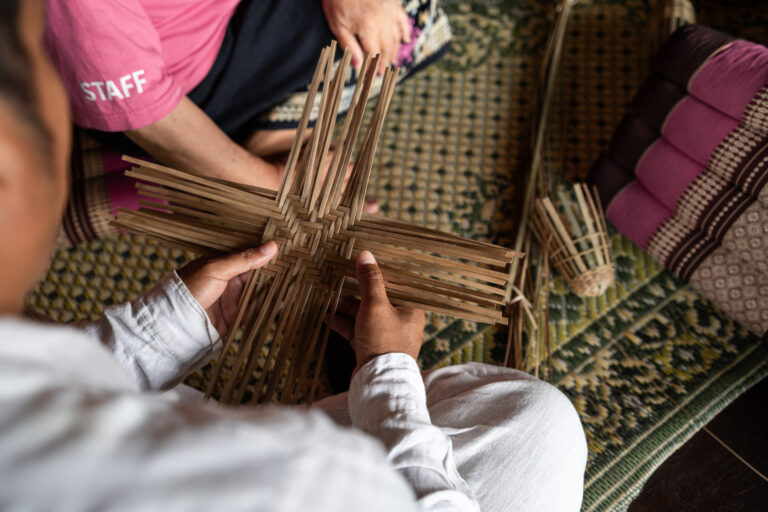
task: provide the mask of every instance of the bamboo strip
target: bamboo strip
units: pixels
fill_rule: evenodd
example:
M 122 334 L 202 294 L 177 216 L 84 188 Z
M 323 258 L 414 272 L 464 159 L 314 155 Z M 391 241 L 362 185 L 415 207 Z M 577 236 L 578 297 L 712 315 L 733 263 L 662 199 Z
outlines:
M 504 361 L 505 366 L 525 371 L 523 356 L 523 329 L 526 318 L 522 311 L 527 308 L 530 309 L 530 303 L 526 298 L 524 291 L 529 279 L 528 273 L 529 269 L 529 259 L 525 258 L 522 262 L 516 286 L 518 296 L 510 303 L 508 303 L 508 309 L 510 314 L 509 327 L 507 334 L 507 343 Z M 530 236 L 525 239 L 524 251 L 528 253 L 530 246 Z M 538 326 L 535 321 L 531 321 L 531 332 L 535 332 Z M 533 315 L 529 309 L 528 315 Z
M 370 61 L 370 52 L 365 52 L 359 75 L 353 94 L 348 112 L 340 136 L 342 147 L 337 148 L 331 167 L 331 173 L 332 179 L 327 179 L 321 194 L 321 202 L 318 213 L 320 219 L 328 214 L 333 197 L 337 197 L 341 191 L 341 187 L 347 174 L 348 159 L 355 144 L 356 134 L 349 136 L 351 127 L 357 111 L 362 111 L 367 101 L 367 90 L 369 90 L 372 78 L 369 78 L 367 72 Z
M 589 190 L 581 185 L 575 185 L 575 191 L 579 208 L 571 221 L 573 229 L 569 232 L 549 198 L 545 197 L 537 200 L 531 222 L 531 229 L 543 245 L 551 245 L 553 249 L 549 255 L 553 264 L 563 275 L 574 293 L 583 296 L 594 296 L 602 294 L 614 281 L 615 273 L 611 260 L 607 237 L 604 230 L 605 222 L 601 211 L 597 208 Z M 571 205 L 567 203 L 564 208 L 567 212 Z M 575 228 L 581 225 L 585 226 L 584 230 Z
M 535 137 L 533 142 L 532 159 L 523 201 L 523 208 L 514 247 L 519 252 L 523 246 L 538 187 L 538 179 L 543 163 L 544 146 L 549 115 L 556 84 L 568 20 L 571 12 L 578 0 L 560 0 L 554 29 L 549 38 L 541 70 L 542 80 L 542 91 L 537 102 L 539 110 L 536 115 L 534 126 Z M 512 262 L 509 275 L 514 276 L 517 272 L 517 262 Z M 507 299 L 511 298 L 512 292 L 509 288 Z
M 137 183 L 137 189 L 140 195 L 147 198 L 163 201 L 157 203 L 160 210 L 164 204 L 175 204 L 188 207 L 193 208 L 202 212 L 207 212 L 217 214 L 222 217 L 222 222 L 225 222 L 231 218 L 247 222 L 264 222 L 270 218 L 269 214 L 263 211 L 257 210 L 249 210 L 235 209 L 212 200 L 186 193 L 142 183 Z
M 252 304 L 251 299 L 256 284 L 258 272 L 255 270 L 250 271 L 248 279 L 243 292 L 240 297 L 235 316 L 227 336 L 223 344 L 222 352 L 215 365 L 212 371 L 207 385 L 205 391 L 205 399 L 210 397 L 222 371 L 223 364 L 237 334 L 238 328 L 243 320 L 243 317 L 248 306 Z
M 396 283 L 400 288 L 405 287 L 412 288 L 414 297 L 437 294 L 479 304 L 483 304 L 491 308 L 505 305 L 503 297 L 453 285 L 401 270 L 397 267 L 386 263 L 379 262 L 379 266 L 387 284 L 387 290 L 396 289 Z M 331 267 L 349 277 L 354 277 L 356 271 L 347 264 L 340 265 L 336 262 L 325 262 Z
M 321 138 L 323 142 L 322 155 L 315 173 L 315 181 L 312 187 L 312 192 L 308 210 L 316 214 L 316 204 L 321 193 L 321 191 L 332 176 L 326 175 L 325 180 L 321 183 L 320 181 L 323 176 L 324 165 L 330 146 L 336 119 L 335 113 L 338 109 L 344 89 L 345 78 L 348 72 L 351 59 L 351 51 L 348 47 L 344 53 L 341 64 L 339 66 L 331 88 L 332 90 L 332 103 L 324 131 Z M 329 173 L 335 174 L 336 170 L 332 168 L 333 162 L 336 158 L 334 153 L 334 158 L 329 165 Z
M 596 229 L 595 223 L 592 219 L 597 219 L 599 224 L 599 217 L 596 211 L 588 205 L 585 199 L 585 191 L 588 196 L 589 192 L 583 184 L 575 184 L 574 189 L 581 213 L 582 217 L 587 225 L 587 231 L 590 236 L 590 241 L 595 252 L 596 265 L 601 266 L 607 264 L 603 255 L 603 251 L 599 250 L 601 242 L 599 234 L 599 229 Z M 577 236 L 582 236 L 581 234 L 577 233 Z
M 406 305 L 486 323 L 508 323 L 504 313 L 508 265 L 521 256 L 520 252 L 362 213 L 378 142 L 398 78 L 398 70 L 387 69 L 382 80 L 379 96 L 366 129 L 362 130 L 364 114 L 380 57 L 366 55 L 333 158 L 328 156 L 351 54 L 347 51 L 334 69 L 333 47 L 324 49 L 313 76 L 302 117 L 278 192 L 233 184 L 134 160 L 137 166 L 126 174 L 147 182 L 138 185 L 142 198 L 139 211 L 120 211 L 114 224 L 179 246 L 210 254 L 218 254 L 276 239 L 280 249 L 272 262 L 248 277 L 223 353 L 214 366 L 206 390 L 209 397 L 221 384 L 220 402 L 240 403 L 253 382 L 254 400 L 295 402 L 300 396 L 312 400 L 318 388 L 321 363 L 329 331 L 322 327 L 326 309 L 334 315 L 340 293 L 358 291 L 353 260 L 360 250 L 372 250 L 379 260 L 393 304 Z M 303 152 L 302 142 L 321 83 L 323 88 L 315 127 Z M 237 347 L 229 374 L 224 373 L 232 347 Z M 345 188 L 347 169 L 355 151 L 354 163 Z
M 375 153 L 388 108 L 392 98 L 399 73 L 399 68 L 394 69 L 390 68 L 386 72 L 384 82 L 379 97 L 379 101 L 377 105 L 378 113 L 375 117 L 376 123 L 372 122 L 373 128 L 364 161 L 364 172 L 361 177 L 357 188 L 353 210 L 355 213 L 355 222 L 360 220 L 364 204 L 366 192 L 370 178 Z
M 363 240 L 358 243 L 358 248 L 362 250 L 369 250 L 377 254 L 381 254 L 385 257 L 391 257 L 397 259 L 403 259 L 432 264 L 457 273 L 463 273 L 468 276 L 472 276 L 490 283 L 503 285 L 507 283 L 507 275 L 506 273 L 462 262 L 422 253 L 410 251 L 403 247 L 391 246 L 371 240 Z
M 501 309 L 493 310 L 486 308 L 473 308 L 468 304 L 443 298 L 439 296 L 432 296 L 428 298 L 415 301 L 410 293 L 404 293 L 398 290 L 392 290 L 387 293 L 391 303 L 395 305 L 405 306 L 420 309 L 425 309 L 434 313 L 456 316 L 469 320 L 492 324 L 495 323 L 506 325 L 507 321 L 503 316 Z M 348 278 L 345 285 L 345 292 L 352 292 L 359 297 L 359 285 L 355 279 Z
M 572 202 L 562 190 L 558 190 L 558 197 L 567 222 L 567 227 L 577 248 L 580 255 L 583 255 L 586 265 L 590 268 L 595 268 L 597 259 L 595 255 L 591 253 L 591 247 L 592 238 L 589 234 L 589 224 L 585 222 L 585 229 L 583 229 L 578 219 Z M 584 214 L 580 210 L 579 214 Z
M 299 272 L 296 284 L 293 288 L 295 295 L 286 299 L 287 311 L 281 312 L 281 317 L 271 342 L 270 350 L 267 356 L 267 361 L 274 360 L 273 367 L 268 380 L 268 363 L 264 365 L 260 378 L 256 386 L 252 402 L 262 401 L 271 402 L 279 380 L 282 375 L 282 369 L 291 351 L 293 344 L 298 341 L 295 337 L 290 336 L 287 330 L 298 328 L 302 332 L 306 332 L 306 325 L 307 305 L 312 289 L 311 282 L 300 280 L 303 273 Z M 240 387 L 244 390 L 247 386 L 248 380 L 243 379 Z M 263 395 L 259 395 L 262 387 L 266 382 L 266 389 Z M 238 394 L 237 401 L 241 401 L 242 396 Z
M 174 178 L 204 186 L 204 187 L 219 191 L 229 195 L 239 197 L 244 200 L 260 203 L 267 207 L 271 207 L 274 199 L 274 191 L 267 189 L 251 186 L 249 191 L 242 189 L 240 184 L 229 182 L 222 180 L 217 180 L 191 172 L 178 170 L 152 162 L 148 162 L 129 156 L 122 156 L 123 160 L 136 166 L 132 170 L 136 173 L 146 175 L 150 180 L 155 175 L 165 176 L 170 179 Z
M 286 396 L 284 402 L 294 404 L 297 402 L 300 393 L 303 388 L 302 383 L 306 374 L 308 365 L 315 350 L 317 341 L 324 325 L 325 313 L 331 306 L 334 295 L 323 290 L 316 291 L 320 298 L 310 302 L 320 304 L 320 314 L 318 319 L 318 323 L 310 336 L 303 337 L 299 346 L 297 347 L 295 359 L 290 366 L 290 372 L 287 377 L 288 385 L 283 388 L 283 394 Z
M 494 296 L 502 300 L 506 292 L 504 288 L 487 284 L 469 279 L 455 273 L 441 270 L 429 265 L 422 265 L 417 261 L 411 261 L 392 259 L 387 259 L 379 262 L 381 265 L 390 267 L 396 271 L 405 271 L 423 277 L 428 278 L 441 283 L 446 282 L 456 284 L 467 290 L 474 290 L 478 292 L 484 292 L 490 296 Z M 354 252 L 352 260 L 357 256 Z
M 238 373 L 245 362 L 245 366 L 242 381 L 247 383 L 252 373 L 257 359 L 270 333 L 266 326 L 272 325 L 287 292 L 290 280 L 284 279 L 280 283 L 276 277 L 274 284 L 267 292 L 268 296 L 263 303 L 263 307 L 259 310 L 255 319 L 248 329 L 247 335 L 241 342 L 241 348 L 238 352 L 229 379 L 225 382 L 220 401 L 224 403 L 232 403 L 232 394 L 238 381 Z
M 452 244 L 456 246 L 485 251 L 489 254 L 493 254 L 497 259 L 508 261 L 521 257 L 523 253 L 519 253 L 490 243 L 463 238 L 457 235 L 419 226 L 414 226 L 409 229 L 408 224 L 397 222 L 389 222 L 393 219 L 382 218 L 371 218 L 371 214 L 364 214 L 361 220 L 357 222 L 353 230 L 361 228 L 370 229 L 379 232 L 390 232 L 424 240 L 430 240 Z
M 239 383 L 232 399 L 232 403 L 241 403 L 243 397 L 250 381 L 258 361 L 258 357 L 267 342 L 269 333 L 268 329 L 259 329 L 260 333 L 257 342 L 249 352 L 243 379 Z M 291 304 L 291 299 L 295 299 L 298 293 L 298 289 L 302 273 L 299 265 L 299 273 L 295 276 L 291 278 L 284 278 L 281 288 L 281 293 L 278 297 L 277 301 L 271 309 L 270 317 L 268 325 L 274 325 L 275 318 L 280 312 L 280 322 L 289 315 L 282 315 L 281 309 Z M 271 358 L 277 345 L 276 343 L 271 343 L 268 351 L 260 378 L 254 389 L 255 396 L 261 394 L 261 388 L 268 369 Z M 275 330 L 275 334 L 279 334 L 281 330 L 279 323 Z
M 319 382 L 319 378 L 322 365 L 322 359 L 324 356 L 326 349 L 330 331 L 330 327 L 326 327 L 324 335 L 319 349 L 319 353 L 309 393 L 308 403 L 311 404 L 314 400 Z M 331 325 L 336 314 L 338 306 L 338 303 L 347 280 L 342 277 L 337 279 L 337 286 L 334 296 L 333 305 L 329 313 L 329 320 L 328 324 Z
M 300 150 L 306 129 L 308 125 L 315 99 L 320 83 L 323 71 L 327 59 L 332 58 L 329 54 L 329 49 L 325 47 L 322 51 L 314 74 L 312 80 L 308 89 L 307 98 L 302 115 L 298 124 L 297 134 L 290 153 L 277 195 L 277 205 L 281 210 L 288 198 L 288 196 L 292 185 L 297 162 L 300 154 Z
M 369 67 L 364 77 L 365 82 L 361 94 L 352 122 L 353 129 L 347 141 L 344 154 L 340 165 L 345 169 L 349 164 L 355 144 L 360 131 L 364 113 L 364 106 L 368 99 L 380 58 L 378 54 L 369 62 Z M 342 193 L 341 189 L 342 181 L 335 184 L 332 196 L 331 208 L 338 209 L 341 203 Z M 354 182 L 355 178 L 355 170 L 353 169 L 349 182 Z
M 312 135 L 312 141 L 310 145 L 307 162 L 304 168 L 304 176 L 299 179 L 304 182 L 301 192 L 301 199 L 302 203 L 307 204 L 312 190 L 312 183 L 314 182 L 316 166 L 318 157 L 318 150 L 322 151 L 320 147 L 320 138 L 323 132 L 323 126 L 328 116 L 333 115 L 328 109 L 329 102 L 332 102 L 331 93 L 331 78 L 333 66 L 333 59 L 336 49 L 336 41 L 332 41 L 331 46 L 328 52 L 329 56 L 326 62 L 326 68 L 323 83 L 323 92 L 316 122 Z
M 379 243 L 395 246 L 406 247 L 413 250 L 421 250 L 473 261 L 490 265 L 495 265 L 499 266 L 500 262 L 500 258 L 487 255 L 485 249 L 475 249 L 467 247 L 458 247 L 450 243 L 437 241 L 424 241 L 416 237 L 405 236 L 393 233 L 372 232 L 368 230 L 356 229 L 354 227 L 346 231 L 349 234 L 342 234 L 338 235 L 342 240 L 346 237 L 354 237 L 363 240 L 375 241 Z M 500 267 L 504 268 L 506 265 L 506 261 L 502 259 Z

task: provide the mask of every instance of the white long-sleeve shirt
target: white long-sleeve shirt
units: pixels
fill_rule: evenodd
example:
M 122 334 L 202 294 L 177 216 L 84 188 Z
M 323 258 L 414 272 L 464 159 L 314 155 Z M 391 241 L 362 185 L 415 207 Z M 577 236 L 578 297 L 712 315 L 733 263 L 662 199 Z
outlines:
M 405 354 L 386 354 L 365 365 L 352 382 L 348 406 L 355 429 L 340 428 L 319 411 L 268 406 L 227 408 L 214 403 L 184 402 L 173 392 L 163 392 L 180 381 L 191 370 L 209 358 L 220 342 L 218 335 L 200 306 L 174 273 L 138 301 L 109 308 L 102 319 L 81 329 L 41 324 L 10 317 L 0 318 L 0 510 L 206 510 L 345 511 L 478 510 L 477 501 L 456 470 L 449 439 L 430 422 L 421 374 L 414 360 Z

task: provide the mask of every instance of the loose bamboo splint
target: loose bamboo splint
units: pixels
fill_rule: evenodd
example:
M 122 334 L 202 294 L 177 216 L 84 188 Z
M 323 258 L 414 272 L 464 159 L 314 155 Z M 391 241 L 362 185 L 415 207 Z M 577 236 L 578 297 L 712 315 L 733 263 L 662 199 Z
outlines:
M 276 240 L 279 253 L 268 266 L 250 273 L 236 312 L 235 322 L 224 343 L 224 351 L 212 369 L 206 392 L 226 403 L 241 403 L 250 396 L 251 401 L 280 401 L 286 403 L 313 400 L 329 332 L 323 321 L 326 313 L 335 314 L 338 296 L 358 293 L 354 262 L 358 251 L 369 250 L 376 254 L 391 302 L 485 323 L 507 323 L 503 313 L 509 264 L 520 254 L 505 248 L 361 212 L 377 143 L 398 76 L 398 69 L 390 69 L 384 74 L 378 101 L 357 153 L 347 185 L 344 178 L 356 146 L 379 57 L 364 59 L 348 115 L 342 125 L 334 154 L 329 151 L 351 53 L 346 51 L 334 74 L 335 43 L 323 50 L 313 78 L 294 145 L 290 153 L 280 188 L 277 192 L 212 179 L 129 158 L 136 166 L 126 174 L 141 181 L 137 189 L 155 201 L 142 201 L 139 211 L 121 210 L 114 222 L 117 226 L 197 253 L 212 256 Z M 323 89 L 316 126 L 304 151 L 301 144 L 321 82 Z M 233 347 L 237 347 L 231 372 L 224 372 L 225 362 Z M 324 180 L 322 170 L 331 161 Z M 239 343 L 235 343 L 237 331 L 241 331 Z
M 548 38 L 541 67 L 540 83 L 534 105 L 531 147 L 531 158 L 527 168 L 526 185 L 523 193 L 521 213 L 514 248 L 519 251 L 525 249 L 527 254 L 531 244 L 531 234 L 528 228 L 529 220 L 534 210 L 537 195 L 547 194 L 552 186 L 545 171 L 547 131 L 549 114 L 555 93 L 568 21 L 577 0 L 559 0 L 554 27 Z M 505 365 L 527 371 L 532 351 L 537 361 L 542 339 L 549 341 L 548 321 L 549 281 L 540 279 L 548 253 L 548 247 L 542 247 L 534 266 L 539 270 L 535 278 L 530 272 L 533 263 L 526 258 L 520 266 L 516 260 L 510 267 L 510 285 L 507 291 L 509 325 L 505 361 Z M 523 357 L 524 334 L 526 330 L 530 343 L 528 353 Z

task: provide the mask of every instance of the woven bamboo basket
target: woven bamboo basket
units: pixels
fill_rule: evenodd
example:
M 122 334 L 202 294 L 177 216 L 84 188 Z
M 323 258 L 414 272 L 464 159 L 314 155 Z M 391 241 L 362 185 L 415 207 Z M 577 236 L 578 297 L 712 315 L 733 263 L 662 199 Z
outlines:
M 351 51 L 346 49 L 339 64 L 335 66 L 336 42 L 322 50 L 278 192 L 206 177 L 127 157 L 136 166 L 125 174 L 138 180 L 137 187 L 144 197 L 138 210 L 119 209 L 114 225 L 205 256 L 216 256 L 275 240 L 279 252 L 268 265 L 249 274 L 221 354 L 209 373 L 206 395 L 227 404 L 279 401 L 285 403 L 312 402 L 317 390 L 330 328 L 323 318 L 333 318 L 341 295 L 360 296 L 360 287 L 355 269 L 356 256 L 362 251 L 375 251 L 391 303 L 480 322 L 504 324 L 509 265 L 523 255 L 502 247 L 362 212 L 378 141 L 397 82 L 399 70 L 389 67 L 380 79 L 376 74 L 380 57 L 365 53 L 349 111 L 338 134 L 334 137 L 338 111 L 351 61 Z M 322 82 L 323 86 L 315 127 L 304 152 L 300 148 Z M 365 129 L 366 106 L 375 82 L 380 83 L 380 93 Z M 329 151 L 335 137 L 335 152 Z
M 611 256 L 604 217 L 596 192 L 592 192 L 585 184 L 574 184 L 572 195 L 562 190 L 557 194 L 559 200 L 556 205 L 549 197 L 537 198 L 530 220 L 530 228 L 542 246 L 548 248 L 552 265 L 563 275 L 572 291 L 577 295 L 584 297 L 600 296 L 615 282 L 615 271 Z

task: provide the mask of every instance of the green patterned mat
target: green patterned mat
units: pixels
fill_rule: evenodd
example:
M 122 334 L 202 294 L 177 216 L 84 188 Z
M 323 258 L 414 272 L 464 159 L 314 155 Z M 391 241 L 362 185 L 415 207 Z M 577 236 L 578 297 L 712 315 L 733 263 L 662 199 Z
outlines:
M 570 396 L 582 416 L 590 448 L 583 509 L 587 511 L 624 510 L 653 470 L 704 423 L 748 387 L 768 373 L 768 347 L 687 288 L 620 235 L 611 234 L 617 269 L 618 285 L 600 298 L 583 300 L 569 293 L 561 279 L 553 279 L 550 309 L 552 339 L 557 347 L 552 354 L 553 382 Z M 508 242 L 515 228 L 506 212 L 516 191 L 517 166 L 530 139 L 527 127 L 541 53 L 552 19 L 552 5 L 534 0 L 457 1 L 445 1 L 455 35 L 452 51 L 440 62 L 401 86 L 396 94 L 379 148 L 370 194 L 379 200 L 384 214 L 476 238 Z M 604 147 L 648 65 L 648 31 L 651 0 L 593 1 L 576 8 L 567 38 L 563 69 L 550 132 L 548 164 L 571 178 L 583 177 Z M 29 299 L 31 307 L 62 322 L 98 316 L 103 305 L 129 300 L 190 256 L 128 235 L 83 245 L 57 253 L 44 282 Z M 468 361 L 497 361 L 504 351 L 490 327 L 431 314 L 420 362 L 425 369 Z

